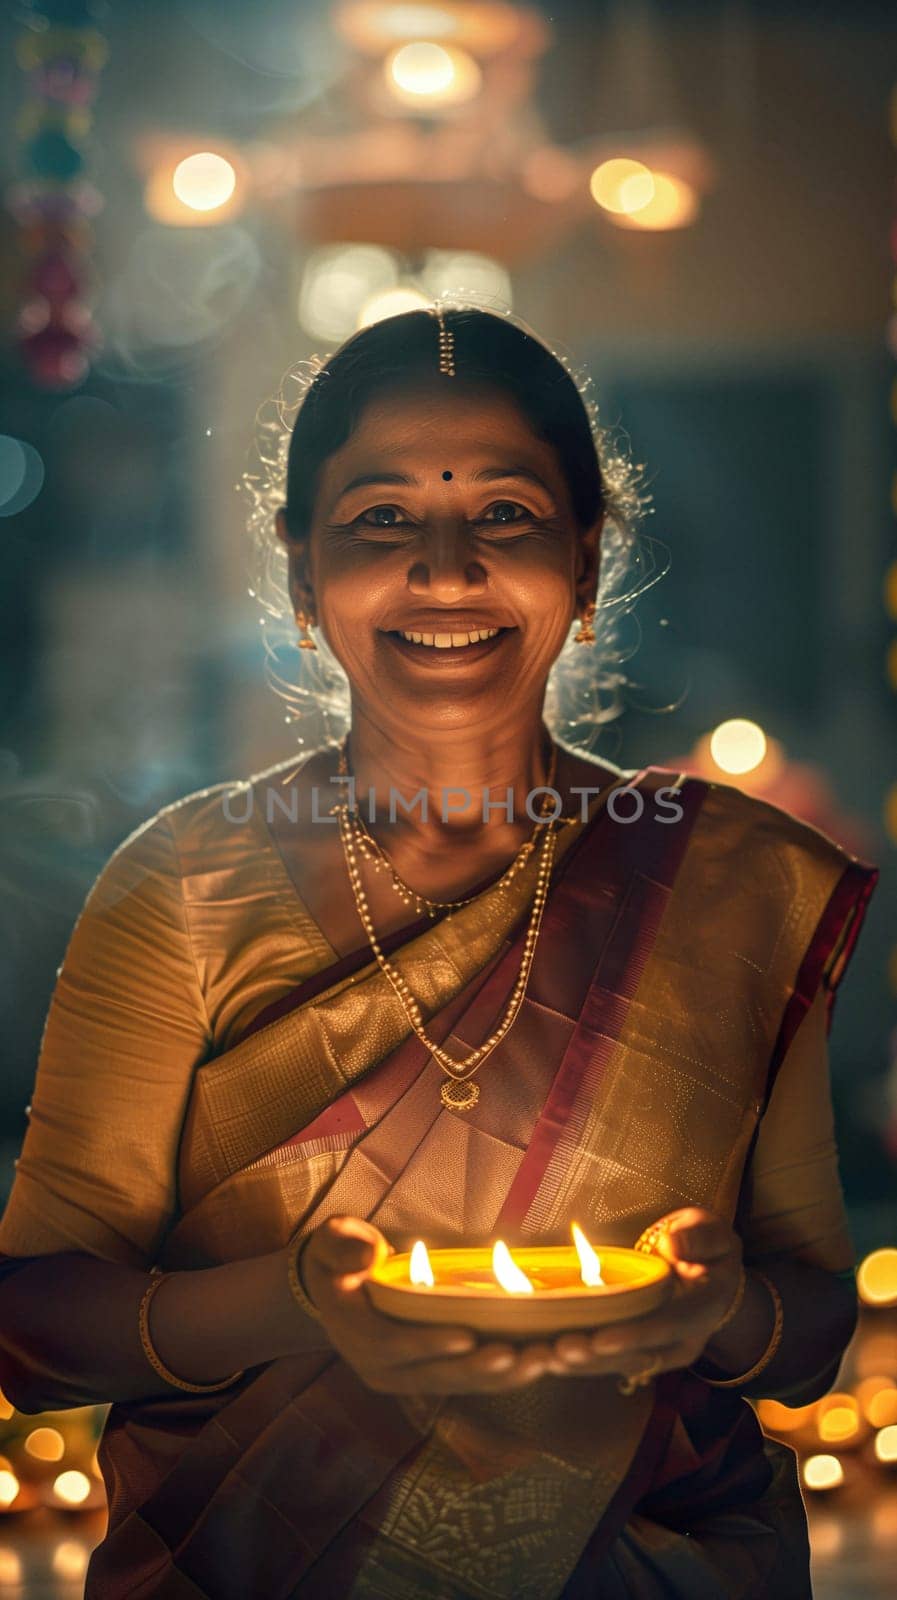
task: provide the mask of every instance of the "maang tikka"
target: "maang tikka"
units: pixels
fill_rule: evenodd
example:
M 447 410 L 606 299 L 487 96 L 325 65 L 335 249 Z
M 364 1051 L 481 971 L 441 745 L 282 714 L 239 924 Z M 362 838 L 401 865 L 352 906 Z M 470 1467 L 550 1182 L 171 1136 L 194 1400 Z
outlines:
M 455 376 L 454 351 L 454 333 L 446 326 L 442 309 L 438 307 L 434 310 L 438 325 L 439 373 L 448 376 Z

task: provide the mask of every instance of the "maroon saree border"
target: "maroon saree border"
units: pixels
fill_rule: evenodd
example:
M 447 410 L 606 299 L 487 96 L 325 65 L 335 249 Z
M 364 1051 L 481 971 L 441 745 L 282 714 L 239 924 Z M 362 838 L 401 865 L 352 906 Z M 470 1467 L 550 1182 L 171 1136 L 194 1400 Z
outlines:
M 826 1019 L 830 1030 L 837 990 L 846 970 L 865 917 L 871 895 L 880 875 L 878 868 L 857 859 L 849 861 L 834 888 L 819 921 L 798 973 L 793 993 L 786 1007 L 771 1058 L 765 1093 L 764 1111 L 769 1100 L 780 1066 L 801 1022 L 809 1009 L 821 983 L 825 983 L 825 971 L 847 919 L 851 918 L 836 968 L 825 985 Z
M 495 1224 L 500 1231 L 519 1229 L 534 1201 L 575 1102 L 587 1056 L 598 1057 L 602 1072 L 618 1041 L 631 1002 L 651 952 L 694 826 L 709 787 L 705 780 L 689 777 L 678 793 L 683 815 L 677 822 L 650 824 L 644 812 L 637 823 L 628 825 L 607 873 L 622 901 L 608 945 L 601 953 L 574 1032 L 570 1039 L 522 1161 Z M 627 887 L 636 875 L 647 882 L 648 898 L 627 906 Z M 651 768 L 643 770 L 650 790 L 664 786 L 654 781 L 677 776 L 663 769 Z

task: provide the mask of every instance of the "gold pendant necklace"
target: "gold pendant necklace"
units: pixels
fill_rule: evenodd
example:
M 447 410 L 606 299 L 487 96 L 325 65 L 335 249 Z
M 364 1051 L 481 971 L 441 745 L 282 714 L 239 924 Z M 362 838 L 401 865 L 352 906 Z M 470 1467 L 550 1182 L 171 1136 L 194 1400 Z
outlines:
M 378 943 L 361 877 L 356 850 L 356 837 L 347 801 L 330 809 L 338 819 L 346 866 L 357 909 L 374 956 L 398 997 L 414 1032 L 447 1076 L 441 1090 L 441 1101 L 446 1108 L 463 1112 L 475 1106 L 479 1098 L 479 1085 L 470 1081 L 479 1068 L 510 1030 L 522 1004 L 539 934 L 555 852 L 556 834 L 553 823 L 571 820 L 540 817 L 535 826 L 534 837 L 542 829 L 537 878 L 520 970 L 505 1014 L 499 1026 L 484 1043 L 463 1060 L 459 1062 L 426 1034 L 419 1005 L 400 972 L 389 962 Z M 551 778 L 555 772 L 556 746 L 552 743 Z M 541 809 L 543 813 L 547 810 L 551 797 L 544 795 Z M 526 841 L 530 846 L 524 860 L 533 852 L 534 840 Z M 348 735 L 343 745 L 343 766 Z M 519 869 L 519 860 L 515 858 L 514 871 Z

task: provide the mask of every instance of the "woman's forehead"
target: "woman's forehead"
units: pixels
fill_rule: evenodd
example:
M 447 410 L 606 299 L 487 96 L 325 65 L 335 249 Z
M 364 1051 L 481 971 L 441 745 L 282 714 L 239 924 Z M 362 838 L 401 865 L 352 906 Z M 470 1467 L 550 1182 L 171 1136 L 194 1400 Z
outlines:
M 455 387 L 452 391 L 443 383 L 439 389 L 384 394 L 369 403 L 346 442 L 329 458 L 328 467 L 337 472 L 360 463 L 366 468 L 380 461 L 397 467 L 401 459 L 410 462 L 445 456 L 444 466 L 452 467 L 446 452 L 455 451 L 455 461 L 479 460 L 499 449 L 505 453 L 511 446 L 517 459 L 527 459 L 558 472 L 559 466 L 553 448 L 533 430 L 526 417 L 511 398 L 496 390 Z

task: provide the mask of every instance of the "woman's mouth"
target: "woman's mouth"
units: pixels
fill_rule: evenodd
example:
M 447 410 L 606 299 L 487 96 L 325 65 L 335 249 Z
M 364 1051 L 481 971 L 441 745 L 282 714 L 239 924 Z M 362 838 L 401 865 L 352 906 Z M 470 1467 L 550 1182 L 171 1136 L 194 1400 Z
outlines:
M 446 631 L 433 632 L 409 630 L 390 630 L 385 635 L 403 655 L 415 660 L 430 661 L 434 664 L 477 659 L 492 652 L 500 644 L 503 637 L 514 630 L 505 627 L 497 628 L 491 627 L 476 630 Z

